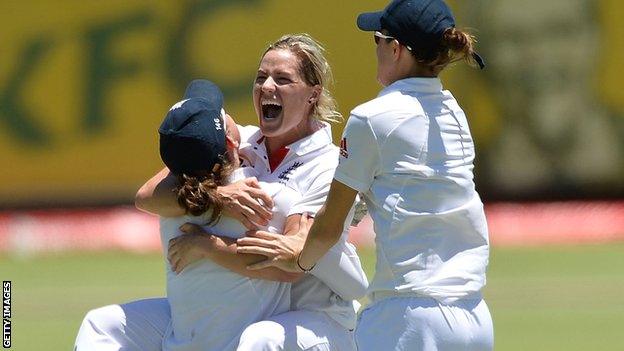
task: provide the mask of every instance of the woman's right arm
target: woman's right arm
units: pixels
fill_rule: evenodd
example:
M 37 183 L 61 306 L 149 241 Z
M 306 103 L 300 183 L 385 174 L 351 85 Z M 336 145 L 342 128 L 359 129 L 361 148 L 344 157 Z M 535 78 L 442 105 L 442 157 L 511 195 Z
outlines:
M 173 217 L 185 215 L 185 210 L 178 204 L 176 195 L 174 191 L 178 184 L 177 178 L 166 167 L 159 172 L 145 183 L 138 191 L 135 197 L 135 204 L 136 208 L 145 212 L 158 215 L 165 217 Z
M 272 215 L 271 210 L 273 206 L 273 201 L 260 187 L 256 178 L 248 178 L 223 186 L 218 187 L 217 192 L 224 202 L 224 213 L 238 220 L 249 229 L 257 229 L 256 223 L 262 225 L 267 224 Z M 164 168 L 144 184 L 138 191 L 135 197 L 135 206 L 141 211 L 166 217 L 172 217 L 184 215 L 186 211 L 178 204 L 177 195 L 174 191 L 179 184 L 176 176 L 171 173 L 168 168 Z
M 260 270 L 252 271 L 246 268 L 250 265 L 266 259 L 266 257 L 262 255 L 237 253 L 237 244 L 236 239 L 222 237 L 208 233 L 203 227 L 190 223 L 186 223 L 179 229 L 186 234 L 173 238 L 169 243 L 168 258 L 173 270 L 177 273 L 182 272 L 187 265 L 202 259 L 209 259 L 215 263 L 220 265 L 229 270 L 239 274 L 250 278 L 261 279 L 285 282 L 293 282 L 299 279 L 303 275 L 300 273 L 291 273 L 272 267 Z

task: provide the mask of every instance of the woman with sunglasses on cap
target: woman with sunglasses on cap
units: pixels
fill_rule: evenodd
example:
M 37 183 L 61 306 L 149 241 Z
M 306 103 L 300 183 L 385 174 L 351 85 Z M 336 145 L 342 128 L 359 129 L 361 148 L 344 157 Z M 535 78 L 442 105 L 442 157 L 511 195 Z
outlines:
M 483 61 L 474 51 L 474 37 L 455 28 L 454 18 L 446 4 L 440 0 L 394 0 L 383 11 L 359 15 L 357 23 L 360 29 L 374 32 L 377 60 L 377 79 L 385 87 L 376 98 L 355 108 L 347 123 L 341 144 L 340 160 L 325 206 L 317 215 L 302 250 L 268 263 L 290 271 L 308 271 L 337 239 L 352 202 L 358 192 L 363 195 L 374 223 L 377 258 L 376 273 L 368 291 L 372 304 L 361 313 L 356 332 L 358 350 L 491 350 L 493 346 L 493 328 L 489 310 L 481 295 L 481 289 L 485 285 L 489 251 L 487 226 L 482 203 L 473 183 L 474 145 L 464 113 L 451 93 L 443 89 L 438 75 L 451 62 L 461 60 L 483 67 Z M 253 246 L 248 252 L 262 253 Z

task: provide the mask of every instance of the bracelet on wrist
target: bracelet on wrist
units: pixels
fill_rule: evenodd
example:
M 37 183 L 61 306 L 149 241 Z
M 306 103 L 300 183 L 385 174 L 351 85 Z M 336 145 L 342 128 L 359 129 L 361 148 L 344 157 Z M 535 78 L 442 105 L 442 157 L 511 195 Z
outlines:
M 300 262 L 301 254 L 300 252 L 296 260 L 297 265 L 304 273 L 308 273 L 313 270 L 316 265 L 316 263 L 309 268 L 304 268 L 301 264 Z

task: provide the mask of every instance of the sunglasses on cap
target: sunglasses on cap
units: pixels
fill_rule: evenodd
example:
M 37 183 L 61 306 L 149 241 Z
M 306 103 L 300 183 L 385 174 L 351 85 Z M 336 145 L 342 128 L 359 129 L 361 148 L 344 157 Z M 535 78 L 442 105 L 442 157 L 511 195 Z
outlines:
M 396 38 L 391 36 L 385 35 L 382 33 L 378 31 L 375 31 L 374 34 L 374 40 L 376 45 L 378 45 L 381 38 L 382 39 L 395 40 L 399 41 Z M 412 51 L 412 48 L 409 46 L 402 44 L 400 44 L 406 47 L 409 51 Z

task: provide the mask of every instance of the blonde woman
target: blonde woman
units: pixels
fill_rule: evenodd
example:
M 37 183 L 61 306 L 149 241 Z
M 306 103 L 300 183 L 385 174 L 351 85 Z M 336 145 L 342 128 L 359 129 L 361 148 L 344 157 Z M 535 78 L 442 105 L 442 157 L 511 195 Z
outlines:
M 273 213 L 283 211 L 287 216 L 283 230 L 284 235 L 273 230 L 254 232 L 255 237 L 271 238 L 275 240 L 274 250 L 288 251 L 302 244 L 306 234 L 288 235 L 299 232 L 302 214 L 318 211 L 325 201 L 338 159 L 338 150 L 331 142 L 331 129 L 326 121 L 339 117 L 327 86 L 330 82 L 331 72 L 320 45 L 307 35 L 287 35 L 274 42 L 262 56 L 253 88 L 253 101 L 259 121 L 259 127 L 241 127 L 241 154 L 245 168 L 250 168 L 257 177 L 218 187 L 218 200 L 223 204 L 223 215 L 239 218 L 249 229 L 256 229 L 267 224 Z M 319 263 L 315 270 L 306 275 L 299 274 L 291 289 L 290 311 L 276 315 L 247 327 L 239 340 L 238 350 L 355 350 L 353 331 L 356 321 L 357 298 L 363 295 L 368 284 L 353 246 L 346 242 L 347 227 L 343 227 L 341 239 Z M 188 224 L 181 227 L 187 234 L 175 238 L 169 246 L 169 259 L 174 270 L 185 275 L 185 270 L 203 260 L 210 260 L 236 273 L 253 278 L 276 279 L 275 269 L 252 271 L 246 267 L 264 258 L 263 256 L 237 253 L 236 240 L 207 233 L 201 226 Z M 137 196 L 137 206 L 153 213 L 173 216 L 185 213 L 171 190 L 179 185 L 176 177 L 164 170 L 145 184 Z M 104 324 L 102 335 L 114 330 L 126 337 L 126 344 L 132 344 L 138 337 L 149 345 L 148 350 L 162 342 L 162 322 L 146 324 L 144 328 L 134 328 L 131 333 L 119 322 Z M 169 317 L 167 309 L 151 300 L 143 300 L 139 310 L 151 320 L 166 321 Z M 272 199 L 256 185 L 258 181 L 273 185 L 280 191 L 290 192 L 289 204 L 282 205 Z M 92 325 L 102 325 L 97 315 L 87 322 Z M 236 304 L 225 296 L 221 302 Z M 228 323 L 226 320 L 213 323 Z

